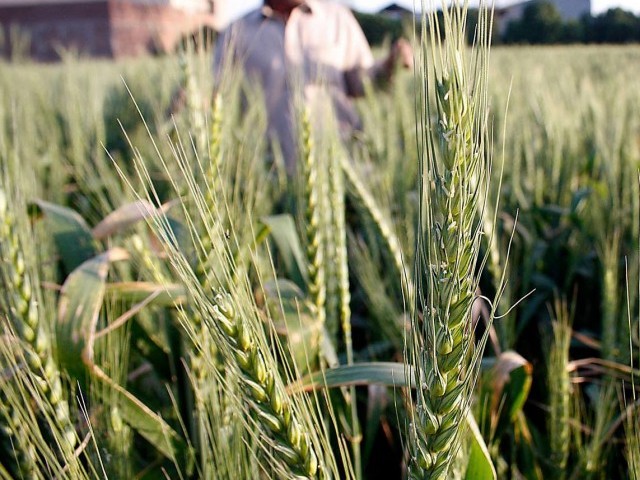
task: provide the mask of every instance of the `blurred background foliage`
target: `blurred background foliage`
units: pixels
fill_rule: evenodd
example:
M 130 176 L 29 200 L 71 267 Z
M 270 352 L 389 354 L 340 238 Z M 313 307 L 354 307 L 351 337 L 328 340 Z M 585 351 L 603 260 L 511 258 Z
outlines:
M 586 15 L 577 20 L 564 20 L 553 1 L 539 0 L 526 4 L 521 18 L 512 20 L 505 25 L 499 15 L 495 16 L 492 37 L 492 45 L 532 44 L 624 44 L 640 42 L 640 16 L 621 8 L 613 8 L 594 16 Z M 400 18 L 392 18 L 384 15 L 355 12 L 356 17 L 371 45 L 381 45 L 385 39 L 392 40 L 413 30 L 413 20 L 410 15 Z M 469 28 L 467 32 L 469 44 L 473 42 L 474 28 L 477 23 L 478 9 L 469 9 L 468 14 Z

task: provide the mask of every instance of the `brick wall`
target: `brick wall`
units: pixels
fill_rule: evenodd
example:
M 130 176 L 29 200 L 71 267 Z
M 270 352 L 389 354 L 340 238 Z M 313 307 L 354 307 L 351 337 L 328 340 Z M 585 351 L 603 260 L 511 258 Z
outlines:
M 18 28 L 20 37 L 27 38 L 30 44 L 30 55 L 35 59 L 47 61 L 58 59 L 58 48 L 71 49 L 87 55 L 103 57 L 112 55 L 110 38 L 111 34 L 108 15 L 108 0 L 98 2 L 83 2 L 54 5 L 49 4 L 21 6 L 6 6 L 0 7 L 0 22 L 5 38 L 3 43 L 2 53 L 7 57 L 17 46 L 12 45 L 12 38 Z M 10 35 L 11 29 L 15 32 Z
M 205 25 L 213 28 L 213 15 L 204 13 L 189 13 L 171 6 L 137 4 L 123 0 L 115 0 L 110 2 L 110 22 L 112 30 L 112 46 L 114 57 L 137 55 L 147 52 L 171 52 L 181 39 Z
M 4 34 L 4 41 L 0 41 L 0 54 L 6 57 L 17 47 L 12 42 L 10 31 L 18 28 L 21 37 L 29 39 L 30 48 L 28 53 L 36 60 L 51 61 L 58 59 L 60 49 L 77 51 L 82 55 L 98 57 L 119 57 L 173 51 L 181 39 L 205 25 L 211 27 L 213 23 L 213 15 L 205 13 L 191 13 L 165 5 L 148 5 L 122 0 L 85 1 L 23 5 L 0 6 L 0 26 Z

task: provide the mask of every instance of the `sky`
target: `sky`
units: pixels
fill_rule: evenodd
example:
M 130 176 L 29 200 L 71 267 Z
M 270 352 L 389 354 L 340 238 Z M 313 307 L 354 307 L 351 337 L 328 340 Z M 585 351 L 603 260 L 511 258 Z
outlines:
M 592 14 L 599 14 L 611 8 L 618 7 L 640 14 L 640 0 L 591 0 L 592 10 Z M 262 4 L 262 0 L 227 0 L 230 18 L 236 18 L 248 11 Z M 391 0 L 341 0 L 341 2 L 347 4 L 357 10 L 368 12 L 376 11 L 393 1 Z M 412 8 L 414 3 L 413 0 L 392 0 L 395 2 L 408 8 Z M 501 6 L 519 2 L 520 0 L 496 0 L 496 5 Z M 421 4 L 421 0 L 417 0 L 417 4 Z M 471 0 L 470 4 L 474 4 L 473 0 Z

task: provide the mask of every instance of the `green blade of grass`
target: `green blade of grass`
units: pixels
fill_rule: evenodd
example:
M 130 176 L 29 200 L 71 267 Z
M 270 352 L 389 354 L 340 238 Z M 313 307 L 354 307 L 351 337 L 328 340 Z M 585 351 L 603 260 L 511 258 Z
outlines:
M 328 370 L 315 372 L 288 386 L 289 391 L 308 391 L 323 388 L 331 388 L 358 385 L 380 384 L 393 387 L 406 387 L 415 388 L 415 378 L 412 367 L 401 363 L 387 362 L 371 362 L 340 366 Z
M 289 277 L 299 287 L 306 292 L 308 279 L 306 266 L 300 240 L 295 227 L 295 223 L 291 215 L 287 214 L 262 217 L 262 223 L 269 227 L 271 235 L 274 240 L 282 258 Z
M 106 284 L 106 295 L 110 295 L 120 300 L 124 300 L 132 302 L 138 302 L 142 301 L 153 294 L 158 293 L 152 302 L 153 305 L 164 306 L 171 306 L 184 304 L 186 301 L 186 290 L 184 286 L 180 284 L 160 284 L 149 282 L 116 282 Z
M 96 256 L 98 252 L 90 229 L 83 218 L 75 210 L 41 200 L 35 200 L 34 204 L 44 216 L 49 226 L 49 232 L 53 237 L 62 261 L 67 273 L 72 272 L 84 262 Z
M 472 414 L 468 412 L 466 418 L 470 436 L 470 449 L 466 472 L 464 480 L 494 480 L 498 477 L 486 445 L 476 422 Z
M 60 357 L 68 372 L 82 383 L 87 372 L 96 380 L 105 385 L 111 392 L 103 394 L 105 399 L 117 398 L 123 419 L 143 437 L 165 456 L 175 461 L 185 458 L 186 446 L 183 440 L 163 419 L 123 387 L 112 380 L 93 361 L 93 347 L 98 321 L 106 290 L 106 280 L 110 263 L 127 258 L 126 251 L 115 248 L 85 262 L 70 274 L 63 287 L 58 309 L 57 336 Z
M 288 387 L 290 392 L 323 388 L 332 388 L 356 385 L 382 384 L 391 387 L 404 387 L 415 388 L 415 377 L 412 366 L 399 363 L 387 362 L 372 362 L 346 365 L 308 375 Z M 496 479 L 497 475 L 485 442 L 470 409 L 466 415 L 466 422 L 470 435 L 470 452 L 465 476 L 465 480 L 478 479 Z

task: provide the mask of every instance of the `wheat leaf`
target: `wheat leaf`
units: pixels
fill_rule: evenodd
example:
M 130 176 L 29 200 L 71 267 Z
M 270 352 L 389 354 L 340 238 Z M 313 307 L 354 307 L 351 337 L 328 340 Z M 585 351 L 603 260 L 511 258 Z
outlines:
M 92 234 L 95 239 L 100 240 L 121 232 L 131 226 L 154 215 L 166 212 L 176 202 L 166 204 L 157 209 L 153 204 L 145 200 L 139 200 L 134 202 L 123 205 L 109 214 L 93 228 Z
M 160 284 L 149 282 L 115 282 L 106 284 L 106 294 L 114 297 L 120 300 L 125 300 L 131 302 L 138 302 L 142 301 L 151 295 L 158 293 L 152 302 L 153 305 L 170 307 L 183 304 L 187 301 L 186 288 L 182 284 L 172 283 Z
M 176 462 L 185 458 L 184 456 L 187 451 L 185 442 L 163 419 L 123 387 L 112 380 L 96 365 L 90 365 L 90 371 L 92 378 L 102 383 L 109 388 L 110 392 L 103 392 L 105 400 L 113 401 L 114 394 L 123 419 L 144 438 L 166 457 Z M 101 388 L 95 390 L 101 392 Z
M 52 236 L 67 273 L 72 272 L 84 262 L 96 256 L 98 252 L 90 229 L 83 218 L 74 210 L 38 199 L 34 201 L 34 205 L 43 213 L 49 227 L 49 232 Z
M 413 368 L 405 364 L 392 362 L 372 362 L 341 366 L 327 370 L 315 372 L 288 386 L 288 390 L 292 392 L 313 390 L 321 388 L 331 388 L 355 385 L 363 385 L 380 384 L 393 387 L 406 387 L 415 388 Z
M 283 260 L 289 279 L 293 281 L 299 288 L 306 292 L 308 279 L 306 266 L 299 236 L 296 230 L 294 221 L 291 215 L 287 214 L 263 217 L 260 221 L 268 227 Z
M 468 412 L 466 418 L 471 440 L 469 456 L 465 477 L 465 480 L 476 480 L 480 479 L 487 480 L 494 480 L 498 477 L 486 445 L 475 420 L 472 414 Z
M 71 272 L 63 286 L 58 306 L 58 319 L 56 326 L 58 349 L 60 360 L 70 373 L 77 378 L 82 378 L 84 371 L 83 365 L 93 361 L 93 340 L 106 289 L 106 279 L 110 262 L 126 258 L 126 251 L 119 249 L 112 249 L 85 262 Z

